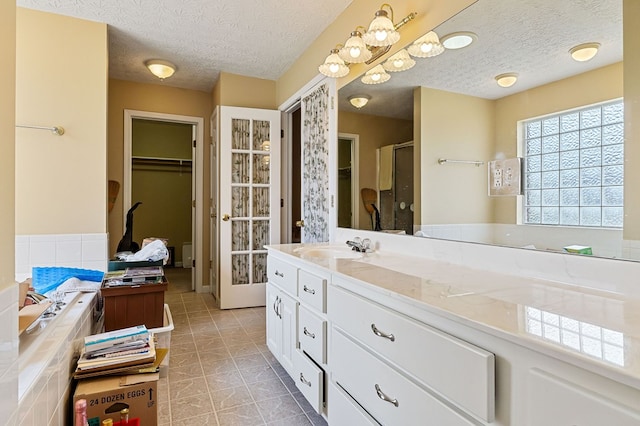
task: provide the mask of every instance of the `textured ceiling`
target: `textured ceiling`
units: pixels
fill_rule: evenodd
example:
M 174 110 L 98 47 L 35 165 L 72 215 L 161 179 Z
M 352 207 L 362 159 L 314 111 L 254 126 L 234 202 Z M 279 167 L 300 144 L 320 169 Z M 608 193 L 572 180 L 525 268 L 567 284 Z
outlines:
M 211 91 L 221 71 L 253 77 L 275 80 L 283 74 L 326 27 L 350 4 L 352 0 L 170 0 L 17 0 L 17 6 L 70 16 L 108 24 L 109 44 L 109 74 L 111 78 L 151 83 L 160 83 L 142 64 L 149 59 L 164 59 L 177 65 L 178 72 L 162 84 L 205 91 Z
M 360 112 L 376 115 L 412 119 L 413 88 L 422 86 L 491 99 L 495 99 L 617 62 L 622 61 L 622 0 L 477 0 L 479 1 L 435 29 L 440 37 L 457 31 L 470 31 L 477 34 L 478 40 L 468 47 L 460 50 L 448 50 L 434 58 L 416 59 L 416 66 L 405 72 L 391 74 L 391 79 L 383 84 L 373 86 L 362 84 L 359 78 L 339 91 L 340 108 L 349 111 L 356 111 L 347 101 L 348 96 L 354 94 L 369 94 L 372 100 Z M 590 61 L 581 63 L 572 60 L 568 52 L 571 47 L 588 42 L 598 42 L 602 45 L 598 54 Z M 495 75 L 515 71 L 520 77 L 515 85 L 507 89 L 499 87 L 494 80 Z

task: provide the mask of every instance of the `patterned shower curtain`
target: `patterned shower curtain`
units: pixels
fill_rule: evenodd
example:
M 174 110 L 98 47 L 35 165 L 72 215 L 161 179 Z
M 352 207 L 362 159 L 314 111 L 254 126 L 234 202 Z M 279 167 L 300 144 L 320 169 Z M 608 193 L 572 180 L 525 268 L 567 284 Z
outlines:
M 304 225 L 302 243 L 321 242 L 329 241 L 329 106 L 329 88 L 326 83 L 321 85 L 307 96 L 302 99 L 302 103 L 303 173 L 303 214 Z

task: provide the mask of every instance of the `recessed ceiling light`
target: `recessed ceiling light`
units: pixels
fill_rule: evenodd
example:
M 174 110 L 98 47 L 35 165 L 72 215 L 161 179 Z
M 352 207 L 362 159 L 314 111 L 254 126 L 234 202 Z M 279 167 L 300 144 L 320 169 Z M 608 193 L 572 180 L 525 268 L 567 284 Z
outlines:
M 447 49 L 455 50 L 456 49 L 460 49 L 468 46 L 473 43 L 477 39 L 477 35 L 471 32 L 455 32 L 441 37 L 441 44 Z
M 497 76 L 495 78 L 496 81 L 499 86 L 506 88 L 510 87 L 516 83 L 518 77 L 518 73 L 505 73 Z
M 574 60 L 581 62 L 587 61 L 593 58 L 597 53 L 601 43 L 591 42 L 593 43 L 587 43 L 575 46 L 569 50 L 569 52 Z

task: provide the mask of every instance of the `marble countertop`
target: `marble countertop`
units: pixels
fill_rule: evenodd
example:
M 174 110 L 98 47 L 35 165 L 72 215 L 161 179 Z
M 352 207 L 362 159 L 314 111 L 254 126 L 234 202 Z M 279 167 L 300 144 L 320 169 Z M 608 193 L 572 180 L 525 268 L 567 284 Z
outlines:
M 350 256 L 345 245 L 284 244 L 268 246 L 269 250 L 274 250 L 348 278 L 357 280 L 377 292 L 474 327 L 532 349 L 562 355 L 563 359 L 575 359 L 626 383 L 640 390 L 640 300 L 620 294 L 576 286 L 564 283 L 514 276 L 464 267 L 442 261 L 383 252 L 367 253 L 357 258 L 341 258 L 342 254 Z M 331 257 L 331 250 L 326 251 L 326 256 L 314 256 L 317 248 L 335 248 L 336 257 Z

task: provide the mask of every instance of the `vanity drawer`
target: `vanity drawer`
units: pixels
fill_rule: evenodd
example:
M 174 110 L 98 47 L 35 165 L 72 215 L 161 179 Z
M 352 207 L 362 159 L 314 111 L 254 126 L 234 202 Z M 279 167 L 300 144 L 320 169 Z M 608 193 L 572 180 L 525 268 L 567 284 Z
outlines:
M 367 426 L 378 426 L 379 424 L 341 388 L 333 383 L 329 383 L 328 398 L 328 423 L 332 425 Z
M 298 340 L 300 344 L 300 349 L 307 353 L 313 359 L 320 364 L 326 363 L 326 342 L 326 321 L 315 315 L 308 309 L 301 305 L 299 307 L 298 336 Z
M 293 378 L 298 388 L 316 412 L 321 413 L 323 408 L 324 384 L 324 371 L 319 367 L 301 351 L 295 351 L 294 360 L 294 370 Z
M 301 302 L 306 304 L 322 313 L 326 312 L 326 295 L 327 279 L 300 269 L 298 280 L 298 296 Z
M 475 424 L 462 414 L 446 405 L 402 375 L 390 366 L 351 340 L 339 331 L 334 329 L 332 335 L 332 343 L 330 347 L 332 364 L 332 378 L 350 394 L 356 401 L 380 423 L 386 425 L 406 425 L 418 423 L 428 425 L 443 425 L 454 426 Z
M 268 280 L 275 284 L 293 296 L 297 296 L 297 268 L 293 265 L 268 255 L 267 266 Z
M 495 396 L 494 354 L 435 329 L 425 325 L 347 291 L 332 285 L 329 289 L 328 298 L 329 316 L 335 324 L 382 356 L 388 359 L 453 403 L 486 422 L 492 422 L 494 418 Z

